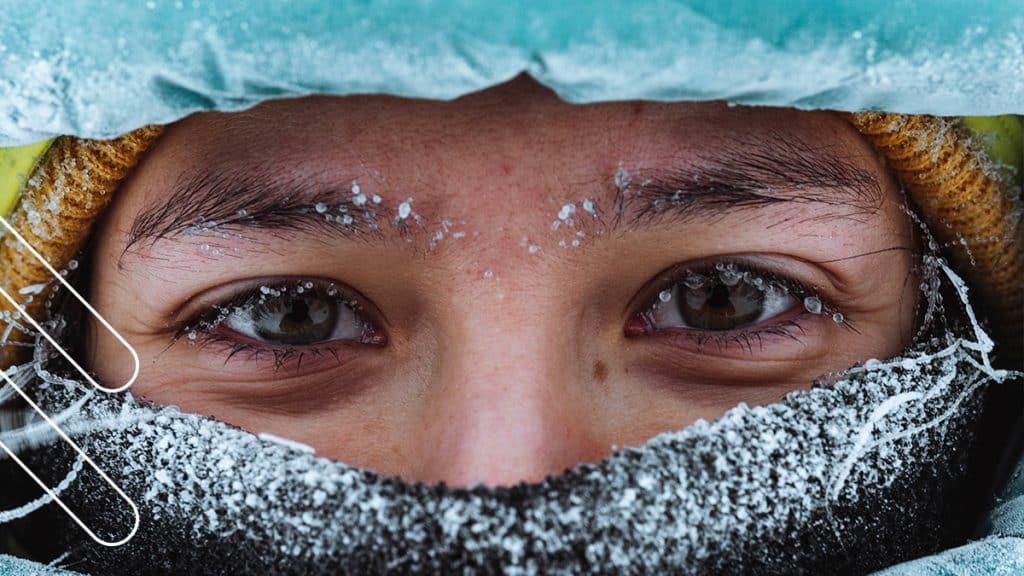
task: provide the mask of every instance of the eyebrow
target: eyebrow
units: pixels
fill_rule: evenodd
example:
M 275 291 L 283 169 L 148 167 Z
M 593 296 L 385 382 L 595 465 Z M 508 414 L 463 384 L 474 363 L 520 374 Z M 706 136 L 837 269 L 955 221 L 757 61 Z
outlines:
M 858 165 L 848 151 L 831 145 L 813 147 L 794 134 L 771 132 L 717 143 L 713 153 L 698 154 L 694 160 L 670 159 L 663 168 L 629 170 L 622 165 L 599 186 L 605 194 L 607 205 L 598 200 L 600 222 L 611 228 L 633 229 L 714 218 L 771 205 L 821 204 L 833 209 L 814 215 L 814 219 L 845 218 L 862 219 L 879 210 L 883 197 L 880 182 L 871 172 Z M 406 218 L 397 217 L 399 204 L 412 198 L 384 198 L 358 187 L 359 175 L 328 178 L 308 171 L 296 173 L 262 167 L 233 166 L 215 170 L 200 170 L 178 180 L 165 200 L 136 215 L 122 257 L 135 247 L 150 246 L 163 239 L 181 235 L 254 229 L 313 233 L 326 231 L 352 241 L 383 242 L 392 234 L 407 238 L 422 235 L 424 218 L 420 206 Z
M 253 229 L 314 233 L 329 232 L 350 240 L 369 242 L 383 239 L 387 233 L 394 232 L 403 237 L 420 234 L 423 219 L 417 211 L 412 210 L 412 198 L 403 198 L 397 202 L 361 188 L 358 176 L 327 179 L 310 172 L 292 173 L 284 169 L 272 172 L 268 169 L 242 166 L 213 170 L 201 170 L 178 180 L 165 200 L 139 213 L 131 226 L 122 257 L 134 248 L 150 246 L 161 240 L 176 236 Z M 410 211 L 406 217 L 400 217 L 399 209 L 403 203 L 409 203 Z
M 662 222 L 683 223 L 697 219 L 710 219 L 772 205 L 819 204 L 830 208 L 814 215 L 813 220 L 847 218 L 862 221 L 879 210 L 884 198 L 880 182 L 872 172 L 857 164 L 850 152 L 834 145 L 812 146 L 793 134 L 770 132 L 720 144 L 713 154 L 699 154 L 695 161 L 682 164 L 667 163 L 672 168 L 630 172 L 620 165 L 615 178 L 616 189 L 612 226 L 643 227 Z M 791 218 L 780 218 L 776 224 L 788 222 Z

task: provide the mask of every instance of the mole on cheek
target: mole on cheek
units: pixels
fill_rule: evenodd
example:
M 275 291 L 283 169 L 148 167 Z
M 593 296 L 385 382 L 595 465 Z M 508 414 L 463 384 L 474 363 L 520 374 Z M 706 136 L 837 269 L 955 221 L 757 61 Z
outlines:
M 608 368 L 606 364 L 602 361 L 599 360 L 594 363 L 593 370 L 593 378 L 599 383 L 604 383 L 608 376 Z

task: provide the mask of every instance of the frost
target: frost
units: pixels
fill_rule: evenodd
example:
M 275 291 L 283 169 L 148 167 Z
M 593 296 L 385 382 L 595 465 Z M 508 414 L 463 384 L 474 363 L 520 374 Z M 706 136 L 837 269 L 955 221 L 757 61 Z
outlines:
M 614 184 L 615 186 L 621 194 L 626 194 L 632 182 L 632 176 L 629 171 L 625 168 L 624 163 L 620 161 L 614 174 Z
M 927 551 L 932 525 L 920 520 L 934 511 L 936 490 L 943 484 L 956 487 L 982 389 L 1017 375 L 994 369 L 988 359 L 994 345 L 974 318 L 963 282 L 940 261 L 926 260 L 923 287 L 957 294 L 945 304 L 932 299 L 934 331 L 943 337 L 918 340 L 903 356 L 883 360 L 873 359 L 812 388 L 794 391 L 781 401 L 763 406 L 738 405 L 719 418 L 659 435 L 638 447 L 624 448 L 598 463 L 582 465 L 538 483 L 502 488 L 455 489 L 404 482 L 316 456 L 308 446 L 267 434 L 256 436 L 206 417 L 138 402 L 129 394 L 84 396 L 84 384 L 57 375 L 46 341 L 37 340 L 32 361 L 9 373 L 31 389 L 68 432 L 136 497 L 147 519 L 139 536 L 122 550 L 108 551 L 73 542 L 69 562 L 79 562 L 86 553 L 94 572 L 184 572 L 188 566 L 219 566 L 228 543 L 232 561 L 278 573 L 374 572 L 385 566 L 394 573 L 571 572 L 583 554 L 592 572 L 693 573 L 777 573 L 827 565 L 831 558 L 819 555 L 841 541 L 845 555 L 872 560 Z M 21 450 L 53 443 L 34 422 L 15 429 L 6 424 L 0 438 Z M 83 482 L 69 482 L 62 495 L 78 511 L 107 505 L 83 493 Z M 54 449 L 30 453 L 34 464 L 67 471 L 69 463 Z M 108 508 L 93 517 L 116 519 L 117 511 Z M 947 306 L 963 304 L 963 315 Z
M 732 263 L 725 264 L 720 263 L 715 265 L 719 275 L 719 279 L 725 286 L 736 286 L 744 277 L 743 273 L 739 272 Z
M 809 296 L 804 298 L 803 303 L 805 310 L 813 314 L 820 314 L 822 310 L 822 304 L 821 300 L 817 297 L 813 296 Z
M 683 284 L 689 288 L 694 290 L 702 288 L 707 282 L 707 278 L 697 273 L 689 272 L 683 280 Z
M 411 215 L 412 211 L 411 203 L 412 199 L 410 198 L 400 204 L 397 211 L 397 221 L 400 222 L 404 221 Z
M 49 494 L 45 494 L 26 504 L 10 510 L 0 510 L 0 525 L 2 525 L 25 517 L 35 511 L 53 502 L 53 498 Z M 81 471 L 84 461 L 81 457 L 77 457 L 72 468 L 64 478 L 53 489 L 53 493 L 58 497 L 77 479 L 78 475 Z
M 18 293 L 22 295 L 35 295 L 39 294 L 47 287 L 48 283 L 47 282 L 26 286 L 19 289 Z

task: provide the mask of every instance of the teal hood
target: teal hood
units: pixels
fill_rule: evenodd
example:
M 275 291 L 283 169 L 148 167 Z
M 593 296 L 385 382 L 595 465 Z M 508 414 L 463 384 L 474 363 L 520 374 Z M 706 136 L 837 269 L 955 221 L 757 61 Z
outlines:
M 1024 112 L 1024 12 L 1018 2 L 999 0 L 921 2 L 792 0 L 785 2 L 656 1 L 635 3 L 585 1 L 490 3 L 450 0 L 328 2 L 155 0 L 125 3 L 108 0 L 43 3 L 7 0 L 0 3 L 0 147 L 28 143 L 61 134 L 108 138 L 149 123 L 167 123 L 199 110 L 237 110 L 267 99 L 314 94 L 378 93 L 447 99 L 495 85 L 525 72 L 573 102 L 628 99 L 689 100 L 725 99 L 734 103 L 848 110 L 883 109 L 887 111 L 947 115 L 987 115 Z

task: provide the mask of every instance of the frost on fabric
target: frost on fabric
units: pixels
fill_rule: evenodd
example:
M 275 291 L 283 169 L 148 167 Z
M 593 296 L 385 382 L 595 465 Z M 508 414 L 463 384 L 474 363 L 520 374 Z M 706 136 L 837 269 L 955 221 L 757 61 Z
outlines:
M 28 388 L 54 413 L 66 414 L 62 425 L 126 490 L 143 509 L 142 530 L 130 544 L 113 550 L 90 546 L 73 526 L 65 531 L 73 565 L 104 573 L 133 573 L 140 569 L 200 573 L 335 573 L 501 571 L 507 573 L 638 572 L 820 572 L 842 566 L 859 573 L 935 549 L 942 512 L 935 504 L 954 497 L 981 390 L 1012 375 L 992 368 L 987 357 L 993 346 L 967 308 L 969 323 L 923 340 L 902 358 L 869 361 L 811 389 L 790 393 L 782 402 L 760 407 L 737 406 L 718 419 L 657 436 L 640 447 L 621 450 L 599 463 L 583 465 L 537 484 L 500 488 L 455 489 L 407 483 L 311 455 L 201 416 L 145 405 L 128 396 L 96 395 L 81 403 L 84 386 L 62 378 L 50 370 L 52 351 L 39 341 L 34 362 L 16 373 L 37 376 Z M 88 469 L 63 494 L 111 539 L 123 534 L 128 518 Z M 75 459 L 40 428 L 21 444 L 50 448 L 26 453 L 35 469 L 49 471 L 56 485 Z M 933 259 L 924 271 L 954 291 L 966 303 L 966 287 L 939 261 Z M 943 306 L 929 293 L 926 307 Z M 935 313 L 936 322 L 951 315 Z
M 1024 113 L 1024 21 L 1017 3 L 991 0 L 934 10 L 926 3 L 901 5 L 898 11 L 880 0 L 844 5 L 804 1 L 778 6 L 754 2 L 681 4 L 666 0 L 645 3 L 643 11 L 628 4 L 522 2 L 477 4 L 455 1 L 292 4 L 281 0 L 262 2 L 257 9 L 247 2 L 104 2 L 71 1 L 53 5 L 25 2 L 5 6 L 0 25 L 0 146 L 29 143 L 62 134 L 109 138 L 149 123 L 167 123 L 198 110 L 238 110 L 268 99 L 319 93 L 344 95 L 374 93 L 449 99 L 490 87 L 525 71 L 569 101 L 654 100 L 728 100 L 736 103 L 844 110 L 881 109 L 896 112 L 946 115 Z

